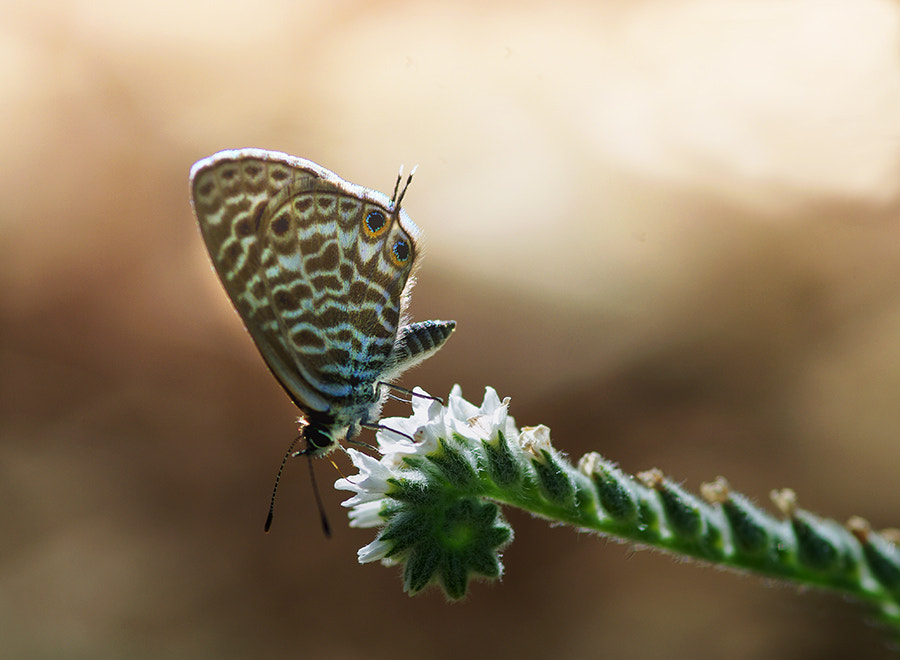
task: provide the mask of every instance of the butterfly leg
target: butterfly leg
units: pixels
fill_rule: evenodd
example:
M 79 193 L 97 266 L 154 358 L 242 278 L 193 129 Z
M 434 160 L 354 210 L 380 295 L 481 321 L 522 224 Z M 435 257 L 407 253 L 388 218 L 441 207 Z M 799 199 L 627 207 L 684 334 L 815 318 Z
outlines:
M 369 443 L 353 438 L 346 438 L 347 443 L 365 449 L 375 452 L 380 454 L 381 453 L 377 447 Z M 378 425 L 361 425 L 365 428 L 379 430 L 384 428 Z
M 418 392 L 384 381 L 378 381 L 377 387 L 383 387 L 400 392 L 409 396 L 410 397 L 418 397 L 440 402 L 443 405 L 443 398 Z M 389 391 L 388 396 L 393 399 L 407 403 L 409 403 L 410 399 L 405 399 L 396 395 Z
M 411 441 L 415 441 L 413 437 L 408 434 L 378 423 L 361 423 L 360 426 L 367 429 L 375 431 L 390 432 L 403 437 Z M 356 444 L 358 443 L 356 441 L 347 439 L 350 442 Z M 359 443 L 359 444 L 366 445 L 366 443 Z M 378 450 L 375 448 L 370 446 L 370 448 Z

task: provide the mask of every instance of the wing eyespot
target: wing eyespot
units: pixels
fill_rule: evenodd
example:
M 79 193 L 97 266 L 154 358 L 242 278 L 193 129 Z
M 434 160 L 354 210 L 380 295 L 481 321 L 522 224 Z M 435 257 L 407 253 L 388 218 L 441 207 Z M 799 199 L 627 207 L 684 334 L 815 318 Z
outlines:
M 407 265 L 411 258 L 411 251 L 409 241 L 405 239 L 399 239 L 391 245 L 389 252 L 393 264 L 398 267 L 403 267 Z
M 387 218 L 383 212 L 379 210 L 373 210 L 368 212 L 364 220 L 363 224 L 366 234 L 371 238 L 376 238 L 384 232 L 388 226 Z

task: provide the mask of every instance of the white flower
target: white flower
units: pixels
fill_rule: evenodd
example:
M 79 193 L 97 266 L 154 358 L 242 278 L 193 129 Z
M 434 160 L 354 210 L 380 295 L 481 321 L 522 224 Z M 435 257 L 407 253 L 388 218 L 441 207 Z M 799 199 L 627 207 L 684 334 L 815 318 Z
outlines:
M 439 400 L 433 398 L 420 388 L 415 388 L 414 392 L 420 396 L 414 396 L 411 402 L 413 413 L 409 418 L 392 417 L 383 419 L 378 423 L 383 429 L 376 434 L 379 450 L 382 454 L 381 463 L 392 470 L 400 469 L 406 457 L 428 455 L 438 448 L 438 439 L 448 439 L 454 433 L 470 438 L 495 439 L 499 430 L 509 437 L 515 437 L 518 433 L 513 418 L 508 415 L 509 397 L 501 401 L 493 387 L 486 388 L 484 400 L 481 406 L 477 407 L 463 398 L 459 386 L 455 384 L 450 393 L 447 405 L 443 406 Z
M 527 427 L 523 428 L 518 440 L 521 447 L 524 451 L 529 453 L 539 460 L 544 460 L 542 452 L 545 451 L 549 453 L 553 451 L 550 439 L 550 429 L 544 425 L 540 425 L 533 427 Z
M 360 503 L 353 506 L 348 514 L 351 527 L 364 528 L 376 527 L 384 523 L 384 519 L 380 515 L 383 504 L 383 499 L 379 499 L 371 501 Z
M 494 388 L 487 388 L 480 408 L 462 398 L 460 386 L 456 385 L 451 390 L 446 407 L 419 388 L 413 391 L 418 395 L 411 398 L 412 414 L 409 418 L 382 418 L 376 438 L 381 456 L 379 460 L 352 448 L 345 449 L 359 472 L 355 475 L 337 480 L 334 487 L 355 494 L 341 504 L 349 509 L 350 525 L 354 527 L 376 527 L 387 522 L 382 514 L 392 486 L 388 480 L 416 479 L 419 475 L 410 469 L 404 459 L 430 454 L 439 448 L 439 439 L 448 440 L 455 432 L 467 438 L 495 440 L 500 432 L 510 439 L 519 436 L 513 418 L 508 415 L 508 398 L 501 401 Z M 358 551 L 360 563 L 382 559 L 392 544 L 377 540 Z
M 376 539 L 376 540 L 358 550 L 358 560 L 360 564 L 381 560 L 385 563 L 392 563 L 389 559 L 385 560 L 385 554 L 392 549 L 393 544 L 389 542 Z
M 498 431 L 503 433 L 507 437 L 513 437 L 518 434 L 513 418 L 508 415 L 508 405 L 511 400 L 507 397 L 501 401 L 495 390 L 491 387 L 487 387 L 482 405 L 479 409 L 461 397 L 461 387 L 455 385 L 451 391 L 448 406 L 453 418 L 457 423 L 454 430 L 462 435 L 469 437 L 474 435 L 485 440 L 496 440 Z M 466 420 L 464 425 L 458 424 L 459 420 Z
M 596 452 L 591 452 L 582 456 L 579 460 L 577 467 L 580 472 L 587 476 L 593 476 L 598 469 L 605 466 L 607 462 L 603 459 L 602 455 Z
M 342 478 L 337 480 L 334 485 L 336 489 L 352 491 L 357 494 L 342 503 L 344 507 L 353 507 L 383 498 L 387 491 L 389 486 L 387 479 L 394 476 L 393 472 L 379 461 L 353 448 L 348 448 L 346 451 L 354 464 L 360 472 L 352 478 Z

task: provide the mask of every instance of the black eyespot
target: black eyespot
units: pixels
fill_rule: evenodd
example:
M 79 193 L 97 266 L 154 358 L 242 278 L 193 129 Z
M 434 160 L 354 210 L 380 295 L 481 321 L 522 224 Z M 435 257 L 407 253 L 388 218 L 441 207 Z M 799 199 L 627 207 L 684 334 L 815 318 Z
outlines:
M 402 264 L 409 260 L 410 254 L 409 246 L 406 240 L 398 240 L 392 247 L 393 255 L 398 264 Z
M 371 233 L 376 234 L 380 232 L 386 225 L 386 219 L 384 214 L 379 211 L 370 211 L 366 217 L 365 222 L 368 229 Z

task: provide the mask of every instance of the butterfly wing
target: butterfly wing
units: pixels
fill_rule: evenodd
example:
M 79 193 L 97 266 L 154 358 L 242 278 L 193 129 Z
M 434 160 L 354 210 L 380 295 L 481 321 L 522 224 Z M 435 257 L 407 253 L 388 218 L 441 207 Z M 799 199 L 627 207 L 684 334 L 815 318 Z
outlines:
M 354 418 L 375 399 L 374 384 L 384 370 L 395 342 L 405 299 L 404 292 L 415 257 L 413 239 L 418 231 L 403 212 L 392 213 L 390 200 L 384 195 L 347 182 L 309 161 L 273 152 L 247 149 L 220 153 L 197 163 L 192 170 L 193 206 L 216 272 L 270 369 L 301 410 Z

